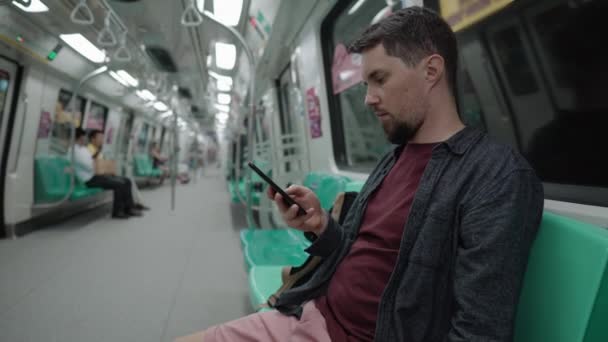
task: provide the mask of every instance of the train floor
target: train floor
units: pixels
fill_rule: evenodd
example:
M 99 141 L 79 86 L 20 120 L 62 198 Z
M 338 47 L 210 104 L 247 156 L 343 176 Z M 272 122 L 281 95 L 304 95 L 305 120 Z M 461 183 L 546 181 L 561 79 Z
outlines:
M 167 186 L 141 191 L 150 209 L 143 218 L 132 218 L 125 221 L 109 219 L 109 208 L 92 211 L 13 240 L 0 240 L 0 342 L 132 342 L 168 341 L 218 323 L 243 316 L 251 312 L 247 295 L 247 279 L 237 231 L 243 224 L 231 205 L 224 183 L 218 169 L 209 174 L 190 184 L 177 186 L 176 211 L 170 211 L 171 188 Z

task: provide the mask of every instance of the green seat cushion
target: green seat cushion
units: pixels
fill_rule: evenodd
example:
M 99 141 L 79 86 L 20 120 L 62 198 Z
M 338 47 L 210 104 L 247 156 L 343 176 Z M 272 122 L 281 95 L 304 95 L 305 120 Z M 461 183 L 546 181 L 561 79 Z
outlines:
M 97 188 L 89 188 L 77 186 L 78 187 L 75 187 L 70 197 L 70 200 L 76 200 L 87 197 L 95 195 L 99 193 L 103 192 L 103 189 Z
M 45 203 L 57 201 L 63 198 L 68 193 L 70 186 L 70 175 L 64 171 L 70 166 L 69 161 L 63 157 L 53 156 L 38 156 L 34 162 L 34 198 L 36 203 Z
M 322 179 L 318 188 L 315 192 L 321 204 L 321 206 L 324 210 L 328 210 L 332 207 L 335 200 L 338 194 L 345 191 L 346 185 L 351 181 L 347 178 L 342 176 L 334 175 L 325 175 Z
M 344 191 L 347 192 L 360 192 L 365 183 L 365 181 L 351 181 L 346 184 Z
M 539 231 L 531 251 L 520 297 L 515 327 L 515 342 L 547 341 L 556 342 L 593 342 L 608 341 L 608 238 L 608 230 L 561 216 L 545 212 Z
M 281 275 L 282 266 L 256 266 L 251 269 L 248 275 L 249 285 L 249 291 L 252 307 L 256 310 L 260 309 L 260 305 L 265 304 L 268 298 L 280 288 L 282 284 Z
M 253 229 L 245 229 L 240 232 L 240 237 L 242 248 L 245 248 L 250 245 L 252 246 L 261 247 L 284 244 L 282 245 L 300 245 L 305 246 L 307 245 L 307 241 L 303 234 L 303 233 L 291 228 L 277 229 Z
M 299 265 L 303 264 L 308 256 L 302 245 L 276 245 L 257 247 L 253 245 L 248 245 L 243 250 L 246 268 L 248 272 L 253 266 L 266 266 Z

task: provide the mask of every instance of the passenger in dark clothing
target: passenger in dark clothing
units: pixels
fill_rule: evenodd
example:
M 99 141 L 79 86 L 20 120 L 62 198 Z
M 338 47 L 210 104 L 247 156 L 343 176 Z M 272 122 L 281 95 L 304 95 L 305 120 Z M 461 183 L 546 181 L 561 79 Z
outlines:
M 269 189 L 268 196 L 273 199 L 288 226 L 317 236 L 307 252 L 321 261 L 305 282 L 279 294 L 269 302 L 277 311 L 259 313 L 212 327 L 178 342 L 293 341 L 349 342 L 354 341 L 409 342 L 512 341 L 517 303 L 529 253 L 540 223 L 543 206 L 543 186 L 524 158 L 511 148 L 494 142 L 485 133 L 464 126 L 458 114 L 454 95 L 458 55 L 456 39 L 448 24 L 437 14 L 426 8 L 411 7 L 396 12 L 367 29 L 351 46 L 350 53 L 361 53 L 363 79 L 368 87 L 365 102 L 375 113 L 389 141 L 398 146 L 385 155 L 373 171 L 341 222 L 324 212 L 314 191 L 301 186 L 290 186 L 286 192 L 308 212 L 298 216 L 298 205 L 287 207 L 280 195 Z
M 131 191 L 131 183 L 128 178 L 112 175 L 95 175 L 95 161 L 89 150 L 86 146 L 86 133 L 82 128 L 76 128 L 76 143 L 74 147 L 74 166 L 76 175 L 83 183 L 89 187 L 94 187 L 112 190 L 114 194 L 112 216 L 114 218 L 127 218 L 131 216 L 141 216 L 141 212 L 136 210 Z

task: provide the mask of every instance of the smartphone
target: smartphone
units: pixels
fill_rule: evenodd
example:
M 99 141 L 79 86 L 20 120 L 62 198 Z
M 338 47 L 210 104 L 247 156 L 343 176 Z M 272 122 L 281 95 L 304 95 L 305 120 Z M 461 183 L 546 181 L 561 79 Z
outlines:
M 306 210 L 286 193 L 263 172 L 254 164 L 252 162 L 248 162 L 248 166 L 259 175 L 262 179 L 268 183 L 273 190 L 281 195 L 286 206 L 290 207 L 294 204 L 298 206 L 298 216 L 305 215 L 307 214 Z

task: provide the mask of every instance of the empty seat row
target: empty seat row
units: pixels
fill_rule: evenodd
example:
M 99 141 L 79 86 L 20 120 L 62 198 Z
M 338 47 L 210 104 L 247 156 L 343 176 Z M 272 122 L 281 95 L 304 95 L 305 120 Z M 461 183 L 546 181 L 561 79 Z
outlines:
M 281 271 L 283 267 L 301 265 L 309 255 L 304 251 L 310 244 L 302 232 L 289 228 L 280 228 L 278 229 L 245 229 L 240 233 L 246 267 L 248 271 L 251 305 L 256 308 L 265 303 L 267 298 L 278 289 L 281 283 Z M 338 194 L 345 191 L 358 191 L 363 183 L 359 182 L 353 183 L 346 177 L 318 172 L 308 173 L 304 181 L 303 185 L 313 190 L 319 199 L 324 210 L 329 210 Z
M 136 177 L 159 177 L 162 175 L 162 171 L 158 168 L 154 168 L 151 158 L 146 154 L 135 154 L 134 157 L 134 165 L 133 172 Z

